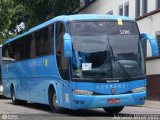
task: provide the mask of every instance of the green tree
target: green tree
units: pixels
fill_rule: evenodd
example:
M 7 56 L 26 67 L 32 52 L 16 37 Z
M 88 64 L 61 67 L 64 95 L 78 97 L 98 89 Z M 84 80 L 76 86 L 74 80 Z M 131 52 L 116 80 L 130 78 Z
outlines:
M 41 23 L 56 16 L 61 15 L 73 14 L 78 7 L 79 9 L 80 1 L 81 0 L 31 0 L 13 0 L 25 6 L 27 13 L 28 11 L 28 16 L 26 24 L 26 28 L 28 29 Z
M 16 25 L 23 21 L 24 21 L 25 17 L 27 14 L 27 12 L 25 12 L 25 7 L 22 6 L 24 5 L 19 4 L 12 0 L 0 0 L 0 44 L 7 39 L 8 39 L 16 35 L 15 33 L 16 33 L 15 31 Z
M 9 1 L 7 0 L 0 0 L 0 41 L 4 41 L 5 33 L 6 28 L 8 28 L 10 23 L 9 18 L 10 16 L 9 11 L 8 7 L 9 9 L 8 3 L 9 5 Z
M 26 17 L 27 19 L 28 14 L 25 7 L 21 4 L 18 4 L 14 3 L 13 5 L 12 3 L 12 8 L 10 10 L 11 16 L 10 21 L 11 19 L 11 23 L 8 28 L 9 31 L 15 34 L 16 34 L 18 33 L 14 30 L 16 30 L 16 26 L 20 24 L 22 22 L 26 22 Z
M 9 1 L 7 0 L 0 0 L 0 31 L 4 31 L 9 25 L 9 19 L 8 19 L 10 15 L 9 16 L 9 11 L 8 7 L 10 7 L 8 5 Z
M 63 15 L 74 14 L 75 11 L 78 7 L 79 9 L 80 1 L 81 0 L 0 0 L 0 40 L 3 41 L 6 39 L 7 39 L 14 36 L 19 33 L 16 32 L 16 26 L 22 22 L 24 22 L 26 27 L 25 26 L 25 31 L 29 29 L 34 26 L 35 26 L 52 18 L 59 15 Z

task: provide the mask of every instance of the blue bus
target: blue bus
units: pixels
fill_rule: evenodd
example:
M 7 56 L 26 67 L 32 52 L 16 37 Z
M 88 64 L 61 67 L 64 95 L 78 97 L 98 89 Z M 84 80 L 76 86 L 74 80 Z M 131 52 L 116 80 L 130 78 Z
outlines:
M 128 17 L 107 15 L 85 14 L 77 15 L 59 16 L 37 26 L 24 33 L 23 34 L 8 40 L 3 44 L 2 49 L 3 62 L 2 67 L 2 78 L 4 90 L 4 96 L 12 98 L 13 105 L 23 101 L 28 101 L 50 105 L 54 112 L 59 112 L 64 108 L 76 110 L 78 109 L 97 108 L 103 108 L 106 113 L 120 113 L 125 106 L 143 105 L 146 97 L 146 87 L 145 64 L 142 47 L 142 38 L 146 38 L 147 34 L 140 35 L 138 27 L 135 21 Z M 155 56 L 157 51 L 156 44 L 153 44 L 154 52 Z M 151 40 L 153 43 L 157 43 L 153 40 Z

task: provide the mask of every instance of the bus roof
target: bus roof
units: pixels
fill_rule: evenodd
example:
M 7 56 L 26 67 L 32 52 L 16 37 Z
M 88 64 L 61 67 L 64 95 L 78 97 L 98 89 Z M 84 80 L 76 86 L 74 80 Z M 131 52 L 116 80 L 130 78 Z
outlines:
M 117 16 L 113 15 L 101 14 L 79 14 L 77 15 L 72 15 L 68 16 L 69 20 L 97 20 L 101 19 L 105 20 L 103 19 L 108 20 L 118 20 L 116 19 L 121 18 L 123 20 L 134 20 L 132 18 L 124 16 Z
M 20 35 L 10 39 L 3 43 L 4 44 L 6 44 L 17 39 L 27 35 L 46 26 L 51 24 L 57 21 L 67 22 L 69 21 L 73 21 L 82 20 L 80 21 L 87 20 L 118 20 L 116 19 L 128 20 L 132 21 L 135 20 L 129 17 L 121 16 L 110 15 L 104 14 L 78 14 L 76 15 L 64 15 L 56 17 L 41 24 L 32 28 L 26 32 Z

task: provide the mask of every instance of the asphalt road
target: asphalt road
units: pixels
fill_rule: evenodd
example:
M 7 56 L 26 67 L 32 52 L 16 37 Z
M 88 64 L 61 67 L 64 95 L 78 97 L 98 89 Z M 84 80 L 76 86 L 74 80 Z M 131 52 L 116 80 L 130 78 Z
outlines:
M 7 98 L 0 97 L 0 120 L 6 118 L 7 115 L 8 119 L 17 120 L 32 120 L 47 120 L 54 119 L 58 120 L 60 119 L 71 120 L 76 118 L 77 120 L 80 118 L 84 120 L 95 119 L 102 119 L 106 120 L 106 116 L 108 118 L 114 119 L 118 119 L 119 115 L 120 117 L 130 117 L 126 119 L 128 119 L 134 117 L 135 117 L 136 114 L 141 114 L 145 115 L 150 114 L 148 115 L 154 114 L 158 114 L 160 115 L 160 108 L 149 108 L 142 106 L 138 106 L 130 107 L 132 106 L 125 107 L 123 111 L 118 115 L 109 115 L 104 112 L 103 109 L 95 109 L 79 110 L 75 111 L 69 110 L 65 111 L 62 113 L 52 113 L 52 112 L 49 106 L 41 104 L 29 103 L 28 104 L 14 105 L 12 104 L 10 99 L 5 99 Z M 159 115 L 158 117 L 160 118 L 160 116 Z M 121 118 L 123 119 L 125 118 Z

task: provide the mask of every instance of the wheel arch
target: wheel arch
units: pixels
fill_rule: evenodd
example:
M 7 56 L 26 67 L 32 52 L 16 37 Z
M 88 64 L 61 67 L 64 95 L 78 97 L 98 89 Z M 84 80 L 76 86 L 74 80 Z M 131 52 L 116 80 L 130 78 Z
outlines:
M 10 85 L 10 97 L 11 95 L 13 90 L 15 90 L 14 84 L 12 82 Z
M 50 90 L 51 92 L 52 88 L 57 95 L 58 98 L 58 92 L 56 86 L 56 84 L 52 83 L 51 82 L 48 88 L 48 102 L 50 105 Z

